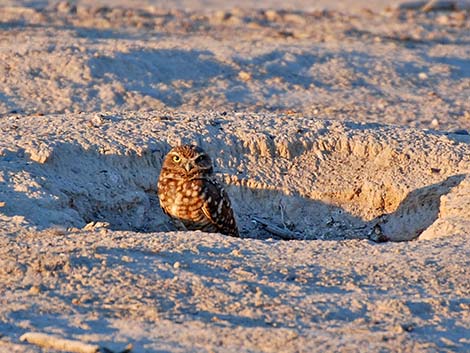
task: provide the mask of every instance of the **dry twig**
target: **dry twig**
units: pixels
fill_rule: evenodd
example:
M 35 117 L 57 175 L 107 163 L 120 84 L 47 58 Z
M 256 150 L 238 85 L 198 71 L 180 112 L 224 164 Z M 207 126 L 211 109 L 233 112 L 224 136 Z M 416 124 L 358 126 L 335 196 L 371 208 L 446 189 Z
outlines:
M 252 217 L 252 219 L 261 224 L 262 224 L 267 231 L 275 235 L 276 235 L 285 240 L 293 240 L 297 239 L 296 234 L 288 229 L 284 229 L 282 228 L 272 224 L 260 218 L 256 217 Z

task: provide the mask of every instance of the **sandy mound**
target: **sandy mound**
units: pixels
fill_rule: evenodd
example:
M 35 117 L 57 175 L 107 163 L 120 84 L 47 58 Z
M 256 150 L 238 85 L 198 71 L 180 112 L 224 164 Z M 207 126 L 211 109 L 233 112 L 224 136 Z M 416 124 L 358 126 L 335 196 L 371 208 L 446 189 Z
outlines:
M 470 169 L 470 137 L 452 134 L 434 133 L 388 126 L 332 122 L 297 116 L 211 113 L 167 115 L 161 112 L 52 116 L 2 119 L 4 131 L 10 131 L 1 143 L 3 179 L 1 185 L 3 221 L 32 229 L 82 227 L 91 222 L 105 222 L 111 229 L 152 232 L 172 229 L 160 210 L 156 198 L 156 182 L 163 157 L 173 145 L 183 143 L 196 143 L 204 147 L 214 158 L 217 172 L 228 187 L 244 237 L 262 238 L 267 235 L 261 228 L 260 220 L 281 228 L 293 239 L 330 239 L 363 238 L 381 231 L 384 237 L 393 240 L 411 240 L 425 231 L 425 238 L 453 234 L 442 231 L 450 218 L 456 230 L 464 228 L 468 213 L 466 209 L 468 185 L 466 174 Z

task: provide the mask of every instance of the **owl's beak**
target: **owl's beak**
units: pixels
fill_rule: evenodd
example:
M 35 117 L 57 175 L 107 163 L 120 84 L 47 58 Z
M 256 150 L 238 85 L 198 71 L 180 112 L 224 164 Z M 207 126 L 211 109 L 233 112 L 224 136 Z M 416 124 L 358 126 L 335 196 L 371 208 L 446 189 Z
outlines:
M 185 168 L 188 173 L 192 170 L 190 169 L 193 169 L 193 164 L 191 162 L 187 162 L 189 163 L 186 163 Z

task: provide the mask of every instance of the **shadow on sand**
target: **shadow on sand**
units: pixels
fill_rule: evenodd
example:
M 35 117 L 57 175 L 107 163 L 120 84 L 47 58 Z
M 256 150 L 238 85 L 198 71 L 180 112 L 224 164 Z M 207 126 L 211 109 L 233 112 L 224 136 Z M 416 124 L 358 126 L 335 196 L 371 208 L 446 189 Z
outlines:
M 109 154 L 94 150 L 85 150 L 79 145 L 64 143 L 56 145 L 50 158 L 43 164 L 32 161 L 25 151 L 10 152 L 5 154 L 2 160 L 3 193 L 6 204 L 0 211 L 8 217 L 21 216 L 27 224 L 43 229 L 51 227 L 82 227 L 91 222 L 104 222 L 112 230 L 132 230 L 140 232 L 151 232 L 166 231 L 174 229 L 168 219 L 161 210 L 156 195 L 156 187 L 162 161 L 170 147 L 166 142 L 148 141 L 148 149 L 142 155 L 132 154 Z M 358 238 L 369 238 L 378 224 L 386 237 L 382 239 L 405 240 L 414 239 L 438 218 L 441 196 L 446 194 L 463 180 L 464 175 L 455 175 L 441 182 L 412 191 L 403 199 L 395 211 L 368 221 L 349 213 L 342 208 L 323 201 L 310 199 L 294 193 L 287 195 L 279 190 L 256 189 L 238 185 L 228 185 L 227 189 L 234 207 L 242 237 L 262 239 L 271 237 L 278 238 L 279 234 L 270 230 L 269 225 L 285 230 L 288 236 L 279 236 L 285 240 L 320 239 L 335 240 Z M 17 179 L 24 176 L 23 184 Z

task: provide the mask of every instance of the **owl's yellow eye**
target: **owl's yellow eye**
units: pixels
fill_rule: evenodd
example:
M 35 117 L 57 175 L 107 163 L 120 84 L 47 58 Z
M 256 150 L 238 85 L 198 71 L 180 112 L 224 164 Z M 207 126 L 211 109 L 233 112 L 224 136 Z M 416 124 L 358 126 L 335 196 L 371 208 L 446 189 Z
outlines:
M 173 155 L 173 160 L 175 163 L 179 163 L 181 160 L 181 158 L 179 156 L 175 155 L 174 157 Z

